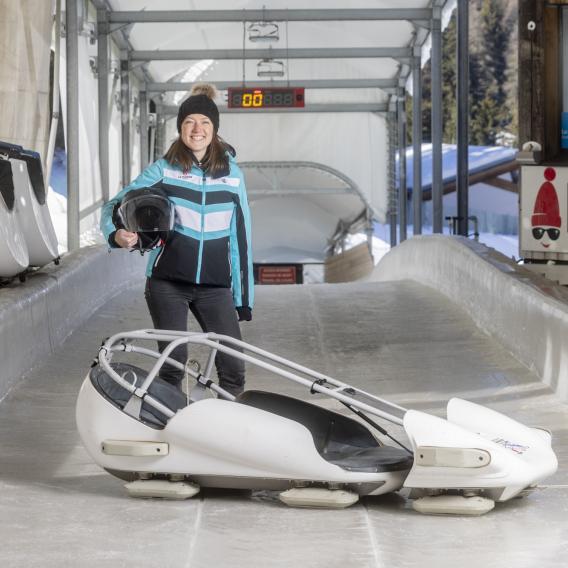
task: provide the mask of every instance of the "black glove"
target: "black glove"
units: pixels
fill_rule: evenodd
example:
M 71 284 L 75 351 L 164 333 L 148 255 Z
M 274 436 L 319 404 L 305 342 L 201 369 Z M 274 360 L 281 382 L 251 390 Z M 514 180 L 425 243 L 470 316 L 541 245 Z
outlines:
M 238 315 L 238 321 L 251 321 L 252 319 L 252 311 L 250 307 L 246 306 L 241 306 L 236 308 Z

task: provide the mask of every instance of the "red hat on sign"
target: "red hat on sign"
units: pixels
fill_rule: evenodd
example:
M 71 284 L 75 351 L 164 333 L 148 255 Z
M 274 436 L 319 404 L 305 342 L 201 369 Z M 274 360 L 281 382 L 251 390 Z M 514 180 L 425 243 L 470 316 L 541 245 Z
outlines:
M 561 218 L 559 212 L 559 208 L 558 197 L 554 186 L 550 181 L 546 181 L 541 186 L 536 197 L 533 214 L 531 218 L 532 226 L 547 226 L 560 228 L 561 224 Z

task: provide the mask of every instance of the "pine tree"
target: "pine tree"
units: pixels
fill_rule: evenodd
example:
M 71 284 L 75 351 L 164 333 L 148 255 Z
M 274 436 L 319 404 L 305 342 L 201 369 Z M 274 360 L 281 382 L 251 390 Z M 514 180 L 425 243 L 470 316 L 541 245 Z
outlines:
M 456 137 L 456 69 L 456 23 L 454 15 L 443 33 L 442 48 L 442 86 L 443 140 L 447 143 L 455 143 Z M 431 65 L 429 61 L 422 70 L 422 125 L 423 142 L 431 142 Z M 406 102 L 407 122 L 407 143 L 412 144 L 412 98 L 407 96 Z
M 456 13 L 455 11 L 443 35 L 442 62 L 443 129 L 443 141 L 447 143 L 456 143 L 457 131 L 457 116 L 456 97 L 457 79 L 456 75 L 457 55 L 457 28 Z
M 481 41 L 472 56 L 473 61 L 470 67 L 471 116 L 470 137 L 470 142 L 482 145 L 495 145 L 496 137 L 501 130 L 511 123 L 512 117 L 510 110 L 506 102 L 505 84 L 507 79 L 507 63 L 506 56 L 509 39 L 509 34 L 504 25 L 504 14 L 502 0 L 483 0 L 480 12 Z
M 470 4 L 470 24 L 474 29 L 475 37 L 470 37 L 469 68 L 470 81 L 469 96 L 469 144 L 486 145 L 494 145 L 498 134 L 502 129 L 514 129 L 512 111 L 516 102 L 510 100 L 505 89 L 507 78 L 507 55 L 510 33 L 504 18 L 503 0 L 480 0 Z M 456 95 L 457 80 L 456 73 L 457 24 L 455 11 L 443 34 L 442 65 L 443 126 L 443 142 L 448 143 L 456 143 L 457 114 Z M 431 83 L 430 63 L 423 68 L 423 141 L 431 141 L 431 107 L 430 103 Z M 410 144 L 412 133 L 412 99 L 408 96 L 407 101 L 408 126 L 407 133 Z
M 486 77 L 488 93 L 494 98 L 498 108 L 505 103 L 506 97 L 504 86 L 507 79 L 506 75 L 507 65 L 506 57 L 509 39 L 509 35 L 504 26 L 504 13 L 501 0 L 484 0 L 481 11 L 482 29 L 482 40 L 485 48 L 482 63 Z

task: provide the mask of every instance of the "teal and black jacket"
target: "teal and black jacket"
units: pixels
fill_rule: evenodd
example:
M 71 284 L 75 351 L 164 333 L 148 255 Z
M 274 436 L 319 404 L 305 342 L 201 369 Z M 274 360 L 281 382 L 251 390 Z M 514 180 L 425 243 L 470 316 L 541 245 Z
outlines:
M 145 187 L 161 188 L 175 205 L 175 225 L 165 244 L 150 252 L 146 276 L 188 283 L 231 288 L 235 306 L 252 308 L 254 300 L 254 283 L 252 266 L 251 223 L 243 176 L 233 157 L 229 154 L 229 167 L 223 176 L 213 178 L 195 165 L 187 172 L 162 158 L 150 165 L 130 184 L 102 207 L 101 229 L 110 246 L 116 248 L 114 237 L 117 228 L 113 221 L 113 210 L 128 191 Z

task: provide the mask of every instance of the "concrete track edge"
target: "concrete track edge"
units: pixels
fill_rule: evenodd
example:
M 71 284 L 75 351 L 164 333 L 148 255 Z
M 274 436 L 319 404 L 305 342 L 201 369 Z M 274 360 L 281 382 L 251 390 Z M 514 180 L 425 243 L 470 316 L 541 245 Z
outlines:
M 394 248 L 380 261 L 367 281 L 391 281 L 409 279 L 436 289 L 466 311 L 479 327 L 498 341 L 518 360 L 530 368 L 566 402 L 568 402 L 568 290 L 532 272 L 496 251 L 467 238 L 435 235 L 413 237 Z
M 56 350 L 66 338 L 101 306 L 116 294 L 128 286 L 142 282 L 146 260 L 138 254 L 116 249 L 109 253 L 106 246 L 97 245 L 83 248 L 63 256 L 58 266 L 51 264 L 34 273 L 30 274 L 25 282 L 13 284 L 0 290 L 0 395 L 0 401 L 18 380 L 41 362 L 43 358 Z

